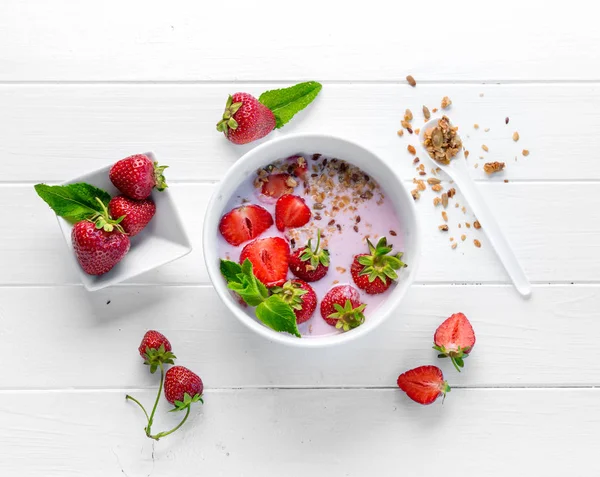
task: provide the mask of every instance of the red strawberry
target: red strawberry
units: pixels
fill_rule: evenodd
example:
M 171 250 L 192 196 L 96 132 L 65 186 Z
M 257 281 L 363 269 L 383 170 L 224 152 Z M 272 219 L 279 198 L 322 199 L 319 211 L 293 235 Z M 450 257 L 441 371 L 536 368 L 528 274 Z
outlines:
M 398 253 L 394 255 L 388 255 L 392 250 L 392 246 L 388 246 L 386 237 L 382 237 L 375 246 L 367 239 L 370 254 L 360 254 L 355 256 L 351 268 L 351 274 L 357 286 L 369 294 L 377 294 L 385 292 L 398 277 L 396 270 L 407 266 L 401 261 L 402 253 Z
M 262 207 L 250 204 L 235 208 L 223 216 L 220 222 L 219 227 L 220 232 L 228 243 L 237 246 L 246 241 L 256 238 L 270 227 L 273 223 L 273 219 L 270 213 Z
M 164 391 L 165 397 L 170 404 L 175 404 L 178 408 L 182 408 L 177 403 L 185 403 L 185 394 L 188 394 L 190 398 L 199 397 L 203 394 L 203 383 L 200 377 L 188 369 L 182 366 L 172 366 L 166 373 L 164 381 Z
M 217 130 L 223 132 L 230 141 L 236 144 L 245 144 L 261 138 L 270 133 L 276 127 L 276 120 L 272 111 L 261 103 L 252 95 L 245 93 L 236 93 L 233 96 L 229 96 L 227 101 L 225 110 L 222 118 L 217 124 Z
M 320 242 L 320 230 L 317 231 L 317 244 L 313 251 L 310 238 L 307 245 L 304 249 L 299 249 L 290 256 L 289 267 L 293 274 L 307 282 L 311 282 L 318 281 L 326 275 L 329 265 L 329 251 L 324 249 L 319 250 Z
M 253 272 L 257 279 L 261 281 L 266 287 L 281 286 L 285 282 L 287 275 L 290 251 L 288 243 L 283 238 L 277 237 L 268 237 L 270 238 L 257 239 L 247 244 L 242 250 L 240 257 L 240 265 L 248 258 L 253 266 Z
M 294 190 L 293 185 L 296 181 L 292 179 L 290 175 L 285 173 L 278 174 L 273 174 L 268 176 L 266 182 L 263 183 L 261 191 L 264 195 L 277 199 L 283 195 L 292 193 Z
M 437 366 L 421 366 L 408 371 L 399 376 L 397 382 L 398 386 L 407 394 L 409 398 L 418 403 L 425 405 L 433 403 L 440 395 L 444 396 L 452 389 L 444 379 L 442 371 Z
M 347 331 L 364 323 L 365 318 L 363 312 L 367 304 L 361 304 L 359 293 L 355 288 L 349 285 L 339 285 L 330 289 L 321 302 L 320 311 L 323 318 L 328 324 L 344 331 Z
M 160 191 L 164 190 L 167 187 L 163 173 L 167 166 L 158 166 L 157 162 L 153 163 L 149 157 L 143 154 L 136 154 L 128 157 L 119 161 L 112 166 L 109 172 L 109 177 L 114 186 L 123 194 L 132 199 L 141 200 L 148 198 L 155 187 Z
M 301 280 L 294 279 L 285 283 L 282 287 L 274 287 L 270 289 L 274 294 L 278 294 L 282 299 L 292 307 L 296 316 L 297 325 L 306 322 L 313 314 L 317 305 L 317 297 L 312 287 L 307 283 Z
M 111 199 L 108 207 L 110 215 L 117 218 L 124 217 L 120 224 L 128 235 L 131 237 L 136 235 L 144 229 L 153 217 L 156 211 L 156 205 L 150 198 L 139 201 L 131 199 L 125 196 L 121 195 Z
M 298 196 L 286 194 L 280 197 L 276 203 L 275 212 L 275 222 L 278 230 L 283 231 L 287 228 L 294 228 L 303 226 L 310 220 L 311 216 L 310 208 L 306 205 L 304 200 Z
M 460 368 L 464 367 L 464 360 L 471 352 L 475 344 L 476 338 L 471 324 L 465 315 L 461 313 L 457 313 L 452 315 L 441 324 L 434 333 L 434 348 L 441 353 L 437 356 L 441 358 L 449 357 L 456 369 L 460 372 Z
M 100 228 L 94 223 L 90 221 L 80 221 L 73 226 L 71 237 L 74 250 L 78 261 L 82 268 L 87 274 L 94 275 L 100 275 L 109 271 L 125 256 L 129 249 L 130 245 L 129 237 L 120 231 L 112 228 L 112 227 Z
M 159 365 L 164 363 L 173 364 L 176 357 L 171 351 L 172 349 L 170 342 L 164 335 L 157 331 L 153 330 L 149 330 L 145 334 L 138 349 L 141 356 L 145 360 L 144 364 L 149 365 L 151 373 L 154 373 Z

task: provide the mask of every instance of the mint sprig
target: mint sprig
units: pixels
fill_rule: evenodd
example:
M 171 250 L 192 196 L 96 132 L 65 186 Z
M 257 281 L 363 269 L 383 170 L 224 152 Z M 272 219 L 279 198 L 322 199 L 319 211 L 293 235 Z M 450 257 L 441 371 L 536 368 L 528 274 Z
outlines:
M 316 97 L 322 89 L 322 85 L 315 81 L 310 81 L 297 84 L 291 87 L 272 90 L 267 91 L 261 94 L 258 101 L 270 109 L 273 113 L 276 120 L 276 124 L 275 128 L 281 128 L 292 119 L 294 115 L 310 104 Z
M 256 307 L 256 315 L 259 320 L 268 327 L 279 332 L 286 332 L 295 336 L 301 337 L 297 326 L 295 314 L 291 306 L 286 303 L 277 295 L 269 295 L 269 292 L 265 285 L 257 279 L 253 272 L 252 264 L 249 259 L 245 260 L 242 265 L 231 261 L 222 259 L 220 263 L 220 270 L 227 282 L 228 288 L 237 293 L 248 305 Z
M 58 216 L 62 217 L 71 222 L 76 222 L 88 219 L 103 213 L 103 209 L 100 204 L 101 202 L 106 208 L 112 197 L 105 191 L 86 183 L 76 183 L 72 184 L 59 186 L 51 186 L 44 184 L 38 184 L 34 186 L 37 193 L 50 207 Z

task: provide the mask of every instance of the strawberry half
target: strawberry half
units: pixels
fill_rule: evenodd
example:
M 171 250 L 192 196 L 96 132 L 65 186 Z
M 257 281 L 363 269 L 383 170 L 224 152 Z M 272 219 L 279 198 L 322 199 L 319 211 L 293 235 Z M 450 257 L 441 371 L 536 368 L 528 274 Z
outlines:
M 283 231 L 287 228 L 293 228 L 300 227 L 308 223 L 312 215 L 309 207 L 308 207 L 303 199 L 297 196 L 288 194 L 280 197 L 276 203 L 275 212 L 275 222 L 278 230 Z
M 428 405 L 432 403 L 440 396 L 444 396 L 452 389 L 444 379 L 442 371 L 437 366 L 421 366 L 405 372 L 398 377 L 397 384 L 408 396 L 411 399 L 419 404 Z
M 256 238 L 269 228 L 273 223 L 273 219 L 270 213 L 262 207 L 250 204 L 251 205 L 243 205 L 232 210 L 223 216 L 220 222 L 219 227 L 220 232 L 226 241 L 232 245 L 237 246 L 246 241 Z
M 364 323 L 365 318 L 363 312 L 367 304 L 361 304 L 359 292 L 353 287 L 349 285 L 338 285 L 329 290 L 321 302 L 320 310 L 322 318 L 330 325 L 342 330 L 347 331 L 357 327 Z
M 385 292 L 398 277 L 396 270 L 407 266 L 400 260 L 403 254 L 400 252 L 394 255 L 389 255 L 392 250 L 392 246 L 388 246 L 386 237 L 382 237 L 375 246 L 367 239 L 370 254 L 360 254 L 355 256 L 351 268 L 351 274 L 356 285 L 369 294 L 377 294 Z
M 288 243 L 283 238 L 277 237 L 269 237 L 255 240 L 247 244 L 242 250 L 239 262 L 241 265 L 248 258 L 253 266 L 253 271 L 257 279 L 261 281 L 267 287 L 281 286 L 285 282 L 287 275 L 290 251 Z
M 285 283 L 282 287 L 275 287 L 271 288 L 271 292 L 280 296 L 285 302 L 291 306 L 296 316 L 297 325 L 303 323 L 310 319 L 316 309 L 317 303 L 317 297 L 312 287 L 307 283 L 301 280 L 294 279 Z
M 435 332 L 433 349 L 440 351 L 439 358 L 449 357 L 456 369 L 460 372 L 462 367 L 464 367 L 464 358 L 468 357 L 474 346 L 476 341 L 475 334 L 472 325 L 463 313 L 457 313 L 452 315 L 441 324 Z
M 262 185 L 261 192 L 263 195 L 277 199 L 284 195 L 293 193 L 294 189 L 294 184 L 298 184 L 293 180 L 289 174 L 283 173 L 278 174 L 273 174 L 268 176 L 266 180 Z
M 312 248 L 311 239 L 309 239 L 306 247 L 298 250 L 291 255 L 289 263 L 290 269 L 294 275 L 307 282 L 311 282 L 318 281 L 326 275 L 330 263 L 328 250 L 320 249 L 320 230 L 317 231 L 317 242 L 314 251 Z

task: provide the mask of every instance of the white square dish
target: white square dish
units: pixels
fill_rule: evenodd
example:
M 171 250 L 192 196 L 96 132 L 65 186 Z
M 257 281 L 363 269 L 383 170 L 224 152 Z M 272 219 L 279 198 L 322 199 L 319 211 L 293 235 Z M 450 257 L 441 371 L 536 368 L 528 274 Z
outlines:
M 111 271 L 99 276 L 88 275 L 81 268 L 75 256 L 71 238 L 73 224 L 58 216 L 58 221 L 74 264 L 77 268 L 83 284 L 88 291 L 95 291 L 124 281 L 182 257 L 186 255 L 192 251 L 192 246 L 168 189 L 161 192 L 154 190 L 151 196 L 156 205 L 156 213 L 148 225 L 142 232 L 131 238 L 131 246 L 129 252 Z M 80 182 L 85 182 L 105 190 L 112 196 L 119 195 L 119 191 L 114 187 L 109 178 L 110 165 L 101 169 L 86 174 L 63 183 L 63 185 Z M 154 153 L 145 153 L 151 160 L 156 161 Z

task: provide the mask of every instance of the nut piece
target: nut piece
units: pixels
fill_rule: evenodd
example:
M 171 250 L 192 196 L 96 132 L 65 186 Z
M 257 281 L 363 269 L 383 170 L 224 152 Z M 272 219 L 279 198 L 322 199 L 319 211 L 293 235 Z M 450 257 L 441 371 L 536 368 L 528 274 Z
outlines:
M 440 231 L 448 231 L 449 229 L 448 225 L 444 224 L 440 225 L 438 227 Z
M 494 161 L 496 162 L 485 163 L 484 166 L 484 171 L 488 174 L 496 173 L 501 171 L 505 168 L 505 164 L 504 162 L 500 162 Z
M 441 184 L 435 184 L 431 186 L 431 189 L 436 192 L 441 192 L 443 190 L 443 186 L 442 188 Z
M 441 180 L 437 178 L 428 178 L 427 181 L 428 184 L 431 185 L 440 184 Z
M 413 155 L 416 155 L 416 150 L 414 146 L 410 145 L 408 145 L 407 148 L 408 152 Z
M 478 248 L 482 247 L 481 246 L 481 242 L 479 240 L 475 239 L 474 240 L 474 245 Z
M 451 244 L 451 248 L 454 249 L 456 249 L 458 244 L 456 243 L 458 242 L 454 242 Z
M 447 95 L 442 98 L 441 105 L 442 109 L 447 109 L 452 103 L 452 102 Z
M 489 152 L 489 149 L 487 145 L 484 144 L 483 143 L 482 148 L 485 152 Z
M 450 188 L 452 189 L 449 189 L 447 193 L 449 198 L 455 197 L 453 196 L 457 193 L 456 192 L 455 188 Z
M 475 128 L 473 129 L 479 129 L 479 126 L 476 122 L 473 127 Z
M 418 200 L 420 198 L 420 194 L 418 190 L 416 189 L 415 189 L 411 191 L 411 194 L 414 200 Z
M 454 127 L 450 126 L 449 119 L 444 115 L 438 122 L 437 126 L 426 130 L 424 134 L 424 145 L 428 152 L 431 158 L 443 164 L 449 164 L 451 159 L 455 156 L 462 147 L 462 143 L 460 138 L 457 133 L 458 127 Z
M 465 149 L 464 154 L 466 160 L 468 158 L 470 153 L 468 152 L 470 151 L 466 150 Z
M 413 117 L 413 115 L 410 109 L 406 109 L 405 111 L 404 118 L 405 121 L 412 121 Z
M 439 197 L 435 197 L 433 200 L 433 205 L 437 207 L 441 203 L 441 199 Z
M 522 152 L 523 156 L 528 156 L 529 154 L 529 150 L 525 149 Z
M 446 222 L 448 221 L 448 217 L 446 211 L 442 211 L 441 215 L 442 215 L 443 220 Z
M 512 136 L 512 138 L 515 142 L 519 140 L 519 133 L 515 131 Z
M 473 227 L 476 229 L 481 229 L 481 225 L 477 220 L 473 223 Z
M 466 235 L 464 234 L 461 235 L 461 240 L 464 241 L 466 240 Z
M 397 135 L 401 137 L 404 135 L 404 131 L 401 129 L 397 131 Z
M 448 204 L 448 195 L 447 193 L 443 193 L 441 197 L 443 207 L 446 208 L 447 208 Z
M 414 87 L 416 86 L 416 82 L 412 75 L 408 75 L 407 77 L 406 75 L 406 80 L 410 86 Z
M 424 105 L 423 105 L 422 109 L 425 120 L 429 120 L 431 116 L 431 114 L 428 108 Z

